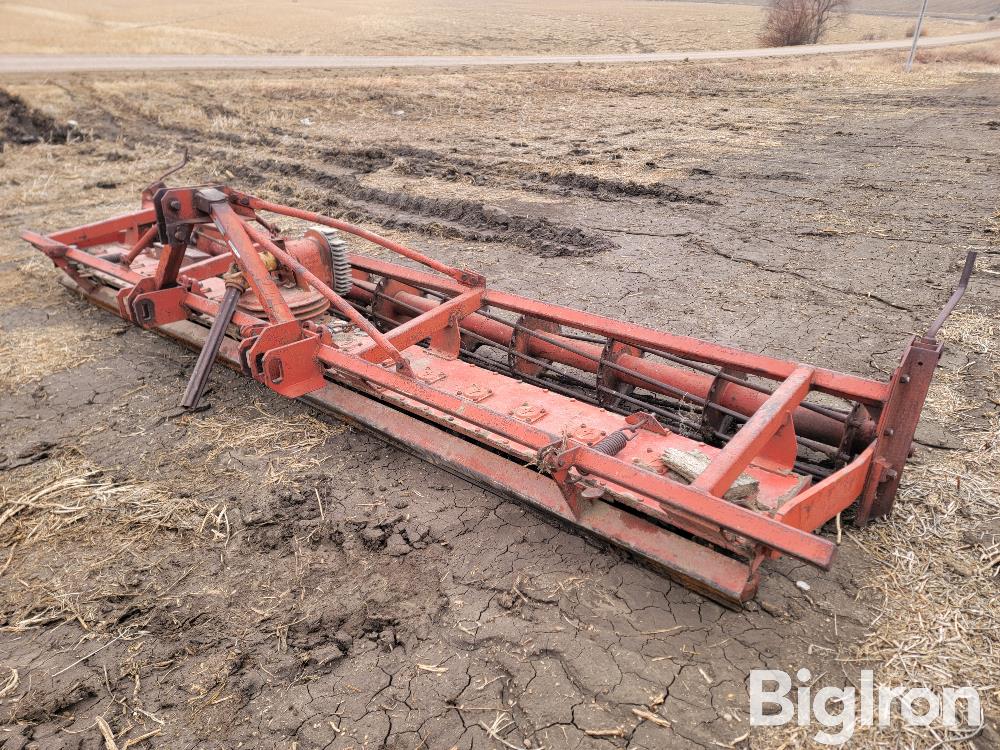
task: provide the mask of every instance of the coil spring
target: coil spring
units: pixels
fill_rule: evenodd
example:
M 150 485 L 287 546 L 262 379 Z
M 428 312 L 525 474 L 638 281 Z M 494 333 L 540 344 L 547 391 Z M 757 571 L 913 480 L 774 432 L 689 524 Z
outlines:
M 626 446 L 628 439 L 623 431 L 619 430 L 609 434 L 596 443 L 591 446 L 591 449 L 609 456 L 615 456 Z
M 351 270 L 347 255 L 347 244 L 342 238 L 338 230 L 323 226 L 314 226 L 313 229 L 321 233 L 327 241 L 331 256 L 333 276 L 333 291 L 341 297 L 348 295 L 352 289 L 353 281 Z

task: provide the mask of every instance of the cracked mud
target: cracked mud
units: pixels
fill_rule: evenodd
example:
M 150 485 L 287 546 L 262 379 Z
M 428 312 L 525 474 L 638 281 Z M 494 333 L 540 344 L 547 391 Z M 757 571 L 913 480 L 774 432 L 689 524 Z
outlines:
M 877 610 L 860 589 L 875 572 L 860 545 L 844 541 L 833 571 L 824 574 L 789 560 L 769 561 L 758 599 L 741 612 L 725 611 L 632 559 L 356 431 L 222 370 L 213 375 L 205 411 L 182 417 L 175 408 L 195 355 L 74 299 L 15 237 L 18 225 L 54 230 L 130 209 L 140 188 L 190 143 L 195 161 L 173 181 L 223 181 L 389 231 L 444 260 L 483 271 L 493 286 L 672 330 L 854 372 L 884 377 L 909 333 L 928 323 L 947 294 L 967 246 L 981 247 L 986 268 L 996 268 L 995 190 L 997 135 L 982 124 L 982 108 L 999 104 L 995 77 L 948 71 L 907 88 L 892 78 L 893 95 L 864 93 L 857 81 L 872 71 L 862 62 L 831 73 L 820 63 L 795 63 L 804 94 L 797 114 L 783 108 L 779 69 L 716 66 L 534 72 L 295 76 L 192 78 L 25 80 L 15 90 L 81 123 L 92 140 L 3 153 L 0 283 L 4 359 L 33 358 L 38 367 L 0 368 L 3 500 L 81 475 L 114 503 L 74 494 L 46 509 L 21 506 L 0 565 L 0 661 L 19 681 L 0 701 L 4 748 L 105 748 L 95 717 L 102 716 L 120 742 L 167 748 L 700 748 L 748 746 L 746 673 L 760 666 L 850 677 L 859 666 L 839 657 L 872 629 Z M 996 315 L 997 283 L 986 276 L 974 283 L 974 303 Z M 921 428 L 920 443 L 954 450 L 947 428 L 929 421 Z M 949 372 L 975 371 L 975 358 L 958 348 L 944 359 Z M 579 108 L 583 89 L 587 116 L 567 125 L 567 101 Z M 42 156 L 51 163 L 44 185 L 34 171 Z M 904 115 L 915 110 L 927 118 L 919 129 Z

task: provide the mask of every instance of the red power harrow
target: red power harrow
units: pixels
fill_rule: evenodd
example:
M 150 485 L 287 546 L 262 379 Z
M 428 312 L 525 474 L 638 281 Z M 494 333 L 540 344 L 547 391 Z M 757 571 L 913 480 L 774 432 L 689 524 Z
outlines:
M 929 384 L 942 350 L 935 334 L 964 291 L 975 259 L 970 255 L 959 287 L 926 335 L 913 337 L 889 383 L 751 353 L 489 289 L 481 275 L 442 264 L 410 248 L 333 218 L 276 204 L 226 187 L 167 188 L 157 182 L 143 193 L 142 208 L 135 213 L 43 236 L 29 231 L 22 235 L 69 276 L 69 284 L 91 301 L 142 327 L 155 330 L 201 351 L 182 404 L 196 406 L 216 358 L 269 387 L 368 428 L 433 462 L 505 495 L 513 496 L 651 561 L 691 588 L 733 606 L 754 596 L 763 560 L 785 554 L 828 570 L 835 556 L 835 543 L 812 532 L 855 503 L 858 526 L 890 512 Z M 360 237 L 410 261 L 405 265 L 348 253 L 341 232 Z M 298 238 L 283 236 L 262 214 L 276 214 L 317 225 Z

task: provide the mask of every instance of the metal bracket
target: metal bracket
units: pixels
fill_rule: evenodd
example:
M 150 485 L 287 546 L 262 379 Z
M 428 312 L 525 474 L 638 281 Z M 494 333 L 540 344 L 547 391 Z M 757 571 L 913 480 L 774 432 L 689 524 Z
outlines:
M 318 357 L 320 339 L 316 333 L 303 330 L 299 323 L 292 321 L 265 327 L 255 338 L 245 340 L 240 347 L 241 356 L 252 377 L 285 397 L 297 397 L 322 388 L 325 384 L 323 368 Z
M 188 292 L 184 287 L 177 286 L 164 289 L 140 293 L 130 297 L 131 313 L 134 322 L 144 328 L 150 328 L 187 319 L 188 311 L 184 304 Z
M 859 527 L 865 526 L 871 518 L 885 517 L 890 514 L 905 463 L 910 453 L 914 435 L 935 368 L 944 349 L 941 343 L 921 337 L 915 337 L 908 345 L 891 381 L 890 394 L 879 420 L 875 454 L 859 503 L 855 523 Z
M 701 426 L 701 432 L 706 441 L 715 442 L 717 433 L 725 433 L 732 425 L 733 417 L 720 411 L 716 406 L 720 404 L 726 390 L 734 385 L 731 380 L 725 379 L 723 375 L 731 377 L 740 377 L 741 373 L 727 372 L 723 367 L 715 377 L 707 393 L 702 413 Z

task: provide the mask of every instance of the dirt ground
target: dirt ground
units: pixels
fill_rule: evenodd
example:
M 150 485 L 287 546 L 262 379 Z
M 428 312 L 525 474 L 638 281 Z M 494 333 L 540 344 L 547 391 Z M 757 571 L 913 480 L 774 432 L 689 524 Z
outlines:
M 1000 527 L 1000 381 L 998 377 L 1000 44 L 926 53 L 911 76 L 901 75 L 899 55 L 749 63 L 425 72 L 23 77 L 3 87 L 58 123 L 74 122 L 66 144 L 8 144 L 0 157 L 0 664 L 0 743 L 6 748 L 632 748 L 799 747 L 807 743 L 805 728 L 749 733 L 745 681 L 750 668 L 809 669 L 817 684 L 843 685 L 870 667 L 880 683 L 981 686 L 988 724 L 976 735 L 892 726 L 878 734 L 859 730 L 852 746 L 997 748 Z M 859 531 L 845 527 L 836 567 L 828 575 L 784 559 L 768 564 L 758 599 L 738 613 L 708 602 L 611 549 L 224 371 L 215 376 L 205 412 L 181 417 L 176 407 L 194 356 L 77 300 L 55 282 L 55 271 L 16 237 L 21 227 L 51 230 L 130 210 L 147 182 L 174 162 L 184 146 L 193 160 L 173 184 L 221 181 L 364 223 L 487 276 L 493 286 L 739 346 L 866 375 L 887 376 L 908 335 L 924 329 L 950 292 L 968 248 L 981 254 L 966 303 L 945 329 L 947 345 L 894 519 Z
M 0 54 L 187 54 L 262 54 L 266 53 L 357 54 L 582 54 L 756 47 L 764 11 L 755 5 L 639 0 L 511 0 L 483 3 L 448 0 L 416 3 L 405 0 L 322 0 L 240 3 L 238 13 L 232 5 L 177 0 L 151 14 L 149 4 L 127 1 L 93 3 L 86 0 L 26 0 L 15 3 L 0 2 Z M 913 22 L 914 7 L 903 17 L 848 14 L 832 26 L 824 42 L 903 38 Z M 925 26 L 929 36 L 963 33 L 984 29 L 985 16 L 973 20 L 936 18 Z M 973 0 L 947 0 L 948 11 L 964 9 Z

